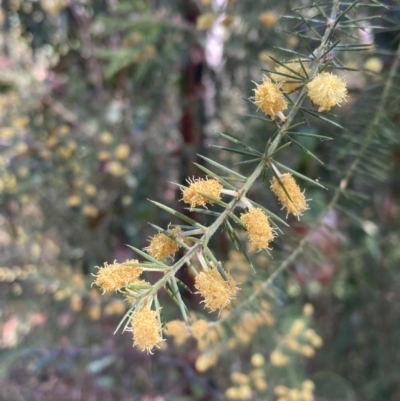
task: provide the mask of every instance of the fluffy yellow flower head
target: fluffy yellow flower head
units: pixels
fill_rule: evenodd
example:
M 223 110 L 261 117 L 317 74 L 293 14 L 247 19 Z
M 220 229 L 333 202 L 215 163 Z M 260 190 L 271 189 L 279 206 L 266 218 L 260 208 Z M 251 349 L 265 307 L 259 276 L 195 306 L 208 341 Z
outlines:
M 272 365 L 280 367 L 282 366 L 286 366 L 287 365 L 289 361 L 288 357 L 278 350 L 276 350 L 271 353 L 270 358 Z
M 328 111 L 335 105 L 339 105 L 346 100 L 347 92 L 346 82 L 340 77 L 326 72 L 318 74 L 307 86 L 308 90 L 308 95 L 314 104 L 320 106 L 317 112 Z
M 274 13 L 270 12 L 265 12 L 259 15 L 259 21 L 264 25 L 268 27 L 272 27 L 275 26 L 278 20 L 278 16 Z
M 191 331 L 194 338 L 198 340 L 202 338 L 207 332 L 209 329 L 209 323 L 206 321 L 201 319 L 197 321 L 191 326 Z
M 265 364 L 265 360 L 262 354 L 258 353 L 255 353 L 251 358 L 251 364 L 255 367 L 260 367 L 264 365 Z
M 275 119 L 278 114 L 287 108 L 287 103 L 282 93 L 277 85 L 271 82 L 264 78 L 264 82 L 256 87 L 254 90 L 255 93 L 254 100 L 258 107 L 273 120 Z
M 285 63 L 284 65 L 280 65 L 275 69 L 276 73 L 272 73 L 271 77 L 276 83 L 281 85 L 280 87 L 282 91 L 286 93 L 290 93 L 294 91 L 300 87 L 304 85 L 304 83 L 299 76 L 306 78 L 307 76 L 304 71 L 305 69 L 308 75 L 309 70 L 306 66 L 305 63 L 301 64 L 298 59 Z M 294 70 L 297 74 L 293 73 Z M 284 74 L 286 75 L 279 75 Z
M 121 264 L 116 263 L 110 264 L 105 263 L 96 276 L 95 284 L 101 288 L 105 292 L 112 292 L 120 290 L 120 289 L 136 282 L 143 271 L 137 267 L 125 266 Z M 138 260 L 127 260 L 126 263 L 138 263 Z
M 164 330 L 167 335 L 170 336 L 174 337 L 174 341 L 176 345 L 180 345 L 184 343 L 189 335 L 186 324 L 184 321 L 177 320 L 173 320 L 169 322 L 168 322 Z
M 276 394 L 279 397 L 283 397 L 287 395 L 289 390 L 286 386 L 280 385 L 276 386 L 274 389 L 275 396 Z
M 315 351 L 313 347 L 309 345 L 305 345 L 301 347 L 300 352 L 301 354 L 307 358 L 313 358 L 311 357 L 315 356 Z
M 67 202 L 68 206 L 75 207 L 80 205 L 81 201 L 81 199 L 79 195 L 72 195 L 68 197 Z
M 158 321 L 157 316 L 157 312 L 149 309 L 145 305 L 140 311 L 135 314 L 131 321 L 133 336 L 134 344 L 144 351 L 145 350 L 149 352 L 162 341 L 161 332 L 161 328 Z
M 206 271 L 198 274 L 195 279 L 195 287 L 204 299 L 205 306 L 212 311 L 219 310 L 227 306 L 236 295 L 238 290 L 234 281 L 230 274 L 225 271 L 228 281 L 225 281 L 223 277 L 219 273 L 217 268 L 213 266 L 213 267 Z
M 249 383 L 250 381 L 250 377 L 247 375 L 240 372 L 232 372 L 230 378 L 233 383 L 240 385 L 244 385 Z
M 194 180 L 188 179 L 189 187 L 184 190 L 182 190 L 183 194 L 182 200 L 186 203 L 190 204 L 190 207 L 193 208 L 199 206 L 205 206 L 207 203 L 212 204 L 214 202 L 198 193 L 202 193 L 208 195 L 213 198 L 220 199 L 220 195 L 223 187 L 218 181 L 214 179 L 206 180 L 202 179 Z
M 121 144 L 117 146 L 115 150 L 115 157 L 121 160 L 125 159 L 129 156 L 130 152 L 130 147 L 126 144 Z
M 287 209 L 288 213 L 291 213 L 295 216 L 300 216 L 307 208 L 307 203 L 304 194 L 300 189 L 293 177 L 291 173 L 286 173 L 282 175 L 281 174 L 280 179 L 290 197 L 290 200 L 279 182 L 274 176 L 271 182 L 271 189 L 275 194 L 278 198 L 281 204 Z
M 153 257 L 163 262 L 169 257 L 173 257 L 176 251 L 182 246 L 176 242 L 163 233 L 159 233 L 152 238 L 149 245 L 145 250 Z M 176 237 L 179 237 L 179 233 L 181 230 L 180 226 L 174 228 L 167 231 Z
M 246 214 L 242 214 L 240 218 L 245 225 L 250 243 L 250 251 L 258 251 L 262 249 L 268 248 L 269 244 L 274 238 L 274 234 L 272 229 L 269 223 L 267 215 L 259 208 L 251 208 Z
M 198 372 L 203 372 L 207 371 L 211 367 L 215 366 L 218 361 L 218 354 L 214 352 L 208 352 L 206 353 L 201 355 L 197 358 L 195 363 L 195 367 Z

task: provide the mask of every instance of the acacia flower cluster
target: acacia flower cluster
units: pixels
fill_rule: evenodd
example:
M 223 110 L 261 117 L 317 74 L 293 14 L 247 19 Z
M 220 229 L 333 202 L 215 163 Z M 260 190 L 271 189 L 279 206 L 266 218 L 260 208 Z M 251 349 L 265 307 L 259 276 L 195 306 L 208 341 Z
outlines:
M 191 209 L 192 209 L 198 206 L 206 206 L 206 204 L 213 204 L 214 202 L 206 197 L 201 195 L 201 193 L 209 196 L 213 198 L 220 199 L 221 192 L 223 187 L 217 180 L 213 179 L 196 179 L 188 179 L 189 187 L 183 190 L 182 191 L 183 198 L 182 199 L 184 202 L 189 204 Z
M 287 109 L 287 103 L 282 93 L 290 93 L 296 90 L 304 84 L 302 77 L 305 79 L 310 71 L 300 60 L 294 60 L 278 66 L 275 70 L 276 72 L 271 74 L 271 78 L 276 82 L 274 83 L 265 77 L 263 83 L 258 85 L 254 90 L 255 93 L 254 100 L 257 106 L 273 120 L 278 116 L 285 122 L 283 110 Z M 343 78 L 328 72 L 322 72 L 314 77 L 307 85 L 308 95 L 312 102 L 319 106 L 318 112 L 329 111 L 334 105 L 339 105 L 346 100 L 347 94 L 347 88 L 346 83 Z
M 292 214 L 298 218 L 308 207 L 304 194 L 300 189 L 290 172 L 280 175 L 281 184 L 275 176 L 271 181 L 271 189 L 275 194 L 278 198 L 283 207 L 286 208 L 287 212 Z M 282 184 L 284 187 L 283 189 Z M 288 194 L 290 197 L 289 199 Z
M 238 289 L 232 277 L 228 272 L 224 272 L 227 278 L 226 282 L 216 267 L 212 266 L 211 268 L 198 274 L 195 279 L 195 287 L 198 291 L 198 292 L 204 299 L 203 301 L 206 307 L 212 311 L 216 311 L 226 307 L 237 294 Z
M 247 179 L 243 177 L 229 182 L 222 179 L 209 178 L 187 179 L 188 186 L 182 190 L 182 201 L 192 209 L 215 204 L 226 205 L 221 200 L 222 195 L 234 197 L 223 212 L 212 212 L 208 214 L 218 216 L 214 223 L 208 227 L 198 224 L 178 211 L 173 211 L 175 216 L 187 222 L 192 226 L 179 226 L 160 232 L 151 238 L 145 250 L 148 254 L 141 253 L 147 260 L 141 264 L 134 259 L 125 263 L 105 264 L 97 273 L 95 283 L 105 292 L 122 291 L 132 305 L 128 315 L 135 345 L 149 352 L 162 341 L 162 329 L 157 293 L 162 287 L 175 299 L 181 308 L 185 321 L 175 320 L 168 322 L 164 328 L 166 335 L 173 337 L 176 344 L 183 344 L 191 334 L 198 342 L 200 349 L 204 350 L 205 344 L 218 339 L 218 328 L 200 318 L 190 326 L 178 288 L 179 280 L 174 276 L 185 263 L 195 272 L 194 286 L 206 308 L 213 312 L 222 310 L 237 296 L 238 288 L 234 279 L 228 271 L 220 268 L 207 245 L 209 240 L 224 223 L 232 235 L 232 227 L 227 222 L 229 217 L 238 222 L 233 212 L 236 206 L 246 207 L 247 211 L 240 215 L 240 219 L 246 230 L 251 252 L 257 252 L 268 248 L 276 235 L 268 216 L 261 207 L 255 207 L 246 197 L 251 186 L 266 168 L 272 168 L 275 174 L 270 183 L 270 188 L 287 212 L 299 218 L 308 207 L 304 193 L 297 184 L 291 173 L 280 174 L 274 165 L 275 154 L 283 137 L 291 126 L 296 110 L 300 108 L 306 91 L 312 102 L 319 107 L 318 112 L 327 111 L 346 100 L 347 92 L 346 83 L 341 77 L 325 72 L 317 74 L 317 56 L 312 68 L 307 64 L 311 59 L 295 59 L 281 64 L 254 89 L 254 104 L 273 121 L 278 117 L 282 123 L 275 123 L 279 130 L 269 143 L 265 153 L 254 152 L 256 160 L 260 159 L 259 165 Z M 314 331 L 306 328 L 303 321 L 295 323 L 278 348 L 270 354 L 270 362 L 276 366 L 285 366 L 290 362 L 290 353 L 297 352 L 306 357 L 314 355 L 314 349 L 322 345 L 322 341 Z M 236 324 L 237 339 L 231 339 L 227 345 L 230 350 L 239 344 L 247 344 L 260 325 L 273 326 L 275 321 L 268 308 L 261 303 L 261 310 L 256 313 L 244 313 L 241 322 Z M 235 399 L 241 390 L 240 400 L 252 396 L 248 377 L 237 372 L 232 380 L 237 386 L 231 388 L 229 399 Z M 196 361 L 196 369 L 203 371 L 216 364 L 219 355 L 206 351 Z M 205 32 L 215 24 L 214 13 L 204 13 L 197 19 L 197 29 Z M 283 113 L 288 107 L 289 94 L 306 85 L 287 118 Z M 147 270 L 162 273 L 161 278 L 154 285 L 140 279 L 142 272 Z M 173 258 L 182 245 L 185 250 L 185 257 L 170 265 L 166 265 L 166 259 Z M 275 23 L 275 17 L 265 13 L 260 16 L 260 22 L 269 27 Z M 119 146 L 116 158 L 125 159 L 129 154 L 129 148 Z M 251 360 L 255 368 L 264 365 L 264 356 L 258 355 Z M 263 378 L 258 377 L 258 389 L 264 392 L 268 385 Z M 200 272 L 190 263 L 195 254 L 202 268 Z M 305 317 L 313 313 L 309 305 L 304 312 Z M 242 188 L 236 189 L 237 182 L 244 182 Z M 171 208 L 159 204 L 164 210 L 171 212 Z M 221 166 L 223 170 L 236 175 L 233 171 Z M 76 198 L 68 202 L 77 204 L 80 199 Z M 184 238 L 189 238 L 192 246 L 188 245 Z M 156 306 L 155 310 L 151 309 L 153 300 Z M 233 21 L 227 19 L 226 26 Z M 213 177 L 219 177 L 212 172 Z M 309 75 L 316 76 L 309 79 Z M 125 327 L 129 327 L 129 320 Z M 221 182 L 225 183 L 226 190 Z
M 103 267 L 99 268 L 98 274 L 96 276 L 95 284 L 101 288 L 104 293 L 109 292 L 114 292 L 137 282 L 139 278 L 142 273 L 142 269 L 139 268 L 117 263 L 109 264 L 106 262 Z M 139 262 L 135 260 L 127 260 L 125 263 L 135 264 Z

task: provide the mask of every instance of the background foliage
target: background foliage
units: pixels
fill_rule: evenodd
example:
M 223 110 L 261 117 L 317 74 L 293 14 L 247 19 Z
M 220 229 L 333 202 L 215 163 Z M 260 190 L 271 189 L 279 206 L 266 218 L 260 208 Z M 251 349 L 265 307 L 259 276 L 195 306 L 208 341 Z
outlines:
M 242 154 L 226 152 L 214 146 L 231 146 L 217 131 L 237 137 L 256 149 L 263 149 L 275 126 L 248 115 L 263 116 L 244 99 L 253 95 L 254 81 L 261 82 L 263 71 L 275 68 L 274 60 L 290 60 L 297 51 L 307 55 L 315 46 L 306 36 L 313 31 L 322 33 L 325 27 L 310 1 L 178 1 L 2 0 L 0 72 L 0 354 L 0 398 L 6 400 L 200 400 L 229 398 L 228 388 L 243 388 L 251 380 L 252 394 L 238 394 L 236 399 L 280 399 L 275 390 L 280 385 L 297 389 L 306 378 L 315 381 L 315 400 L 397 400 L 399 396 L 400 353 L 397 346 L 399 331 L 399 185 L 398 104 L 399 72 L 393 69 L 399 40 L 399 6 L 394 2 L 360 2 L 348 19 L 343 19 L 338 29 L 346 38 L 340 42 L 337 73 L 346 77 L 350 101 L 323 119 L 303 114 L 308 123 L 298 127 L 293 138 L 300 144 L 281 151 L 280 162 L 306 176 L 320 181 L 330 190 L 324 191 L 303 181 L 311 208 L 299 222 L 290 219 L 291 226 L 276 242 L 271 255 L 259 253 L 252 260 L 258 275 L 252 275 L 247 262 L 222 234 L 211 243 L 219 258 L 236 271 L 235 280 L 244 282 L 239 302 L 247 299 L 284 260 L 291 262 L 259 302 L 219 317 L 231 322 L 201 345 L 191 338 L 182 343 L 177 336 L 169 337 L 164 349 L 151 356 L 133 350 L 131 335 L 112 334 L 127 306 L 119 296 L 102 296 L 91 285 L 96 264 L 136 257 L 125 244 L 144 247 L 154 231 L 148 221 L 165 228 L 172 219 L 146 199 L 150 198 L 186 212 L 173 182 L 184 184 L 185 177 L 203 175 L 191 162 L 205 163 L 199 153 L 230 167 L 247 159 Z M 325 343 L 312 359 L 293 351 L 289 363 L 281 367 L 270 358 L 274 350 L 284 347 L 294 321 L 317 331 Z M 258 181 L 249 196 L 283 218 L 276 201 L 268 195 L 267 181 Z M 255 381 L 254 353 L 266 357 L 262 378 L 268 383 L 268 390 Z M 165 296 L 163 312 L 167 320 L 180 318 L 178 308 Z M 195 294 L 182 294 L 195 313 L 205 314 Z M 305 235 L 311 238 L 302 254 L 291 256 Z M 208 349 L 216 350 L 215 362 L 203 362 Z M 259 311 L 269 312 L 257 324 L 254 317 Z M 306 303 L 314 305 L 314 316 L 302 308 Z M 185 269 L 181 278 L 190 285 L 192 278 Z M 240 164 L 241 172 L 250 172 L 248 164 Z M 243 373 L 247 379 L 230 376 L 234 372 Z M 325 162 L 322 166 L 305 148 Z M 348 188 L 339 191 L 348 176 Z M 206 219 L 194 211 L 190 217 Z M 293 9 L 298 7 L 307 24 Z M 341 4 L 344 11 L 353 1 Z M 322 141 L 318 134 L 333 138 Z

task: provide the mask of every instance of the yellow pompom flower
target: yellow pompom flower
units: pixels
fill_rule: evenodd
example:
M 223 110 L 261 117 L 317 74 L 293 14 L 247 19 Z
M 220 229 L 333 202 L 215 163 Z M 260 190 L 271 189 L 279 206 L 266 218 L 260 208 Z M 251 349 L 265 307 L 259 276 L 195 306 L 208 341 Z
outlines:
M 93 184 L 89 184 L 85 186 L 85 193 L 89 196 L 93 196 L 95 195 L 97 191 L 96 186 L 93 185 Z
M 183 196 L 182 200 L 186 203 L 190 205 L 191 209 L 198 206 L 204 206 L 208 203 L 209 204 L 213 204 L 213 201 L 199 194 L 202 193 L 211 197 L 218 199 L 220 199 L 220 195 L 223 187 L 218 181 L 214 179 L 207 180 L 201 179 L 195 180 L 188 179 L 189 187 L 183 190 L 182 191 Z
M 218 357 L 217 353 L 213 352 L 208 352 L 206 353 L 201 355 L 197 358 L 195 363 L 195 367 L 198 372 L 203 372 L 207 371 L 211 367 L 215 366 L 218 361 Z
M 98 274 L 94 277 L 96 277 L 95 284 L 101 288 L 104 293 L 117 291 L 131 284 L 134 284 L 138 279 L 143 270 L 137 267 L 126 266 L 122 264 L 116 263 L 110 264 L 110 265 L 106 262 L 102 268 L 100 268 Z M 126 263 L 138 263 L 138 260 L 127 260 Z
M 233 383 L 240 385 L 245 385 L 249 383 L 250 381 L 250 377 L 247 375 L 240 372 L 232 372 L 230 378 Z
M 213 25 L 215 21 L 215 17 L 213 13 L 212 12 L 208 12 L 201 15 L 197 18 L 196 25 L 197 29 L 201 31 L 205 31 L 211 28 Z
M 72 195 L 68 197 L 67 201 L 67 205 L 72 207 L 76 207 L 80 205 L 81 201 L 81 199 L 79 195 Z
M 206 271 L 198 274 L 195 279 L 195 287 L 204 299 L 205 306 L 212 311 L 219 310 L 227 306 L 236 295 L 238 290 L 234 281 L 230 274 L 225 271 L 228 281 L 225 281 L 218 271 L 216 267 L 213 267 Z
M 293 177 L 291 173 L 285 173 L 280 176 L 280 179 L 287 192 L 290 196 L 290 200 L 275 176 L 271 181 L 271 189 L 275 194 L 278 198 L 282 206 L 286 208 L 288 213 L 291 213 L 295 216 L 300 216 L 308 207 L 304 194 L 300 189 Z
M 111 133 L 107 132 L 103 132 L 100 136 L 100 141 L 105 144 L 111 144 L 114 140 L 114 139 Z
M 293 323 L 289 331 L 288 335 L 291 336 L 296 337 L 302 333 L 305 329 L 306 325 L 304 321 L 300 319 L 296 319 Z
M 275 26 L 278 20 L 278 16 L 274 13 L 270 12 L 265 12 L 259 15 L 259 21 L 264 25 L 268 27 L 272 27 Z
M 248 385 L 243 385 L 238 388 L 239 393 L 239 399 L 242 400 L 246 400 L 251 398 L 252 396 L 252 390 L 250 386 Z
M 99 212 L 99 211 L 96 206 L 88 204 L 89 205 L 85 205 L 82 210 L 82 214 L 88 217 L 92 217 L 93 218 L 97 216 Z
M 254 381 L 254 385 L 257 390 L 262 392 L 267 390 L 268 389 L 268 385 L 266 381 L 262 378 L 256 378 Z
M 304 305 L 303 310 L 303 315 L 308 316 L 312 316 L 314 313 L 314 308 L 312 304 L 308 303 Z
M 225 394 L 226 398 L 229 400 L 240 400 L 240 393 L 238 388 L 234 387 L 230 387 L 226 389 Z
M 129 156 L 130 152 L 130 147 L 126 144 L 121 144 L 117 146 L 115 150 L 115 157 L 121 160 L 125 159 Z
M 191 326 L 191 331 L 194 338 L 198 340 L 199 340 L 206 334 L 209 329 L 209 323 L 206 321 L 201 319 L 197 321 Z
M 177 320 L 173 320 L 169 322 L 168 322 L 164 330 L 167 335 L 170 336 L 174 337 L 174 341 L 176 345 L 180 345 L 184 343 L 188 337 L 189 335 L 186 324 L 184 321 Z
M 315 388 L 315 383 L 310 380 L 306 380 L 302 382 L 302 388 L 306 390 L 313 391 Z
M 306 78 L 307 76 L 305 72 L 306 70 L 307 74 L 309 70 L 303 62 L 303 64 L 297 59 L 280 65 L 275 69 L 276 73 L 272 73 L 271 77 L 277 84 L 281 85 L 280 88 L 284 93 L 290 93 L 294 91 L 305 84 L 301 79 L 301 77 Z M 286 75 L 279 75 L 284 74 Z
M 382 71 L 383 67 L 384 67 L 383 62 L 380 58 L 376 57 L 372 57 L 365 61 L 364 65 L 364 69 L 368 71 L 366 72 L 370 74 L 373 73 L 378 73 Z
M 277 85 L 271 82 L 264 78 L 263 83 L 257 86 L 254 90 L 255 93 L 254 100 L 257 106 L 266 114 L 273 120 L 284 110 L 287 109 L 287 103 L 282 93 Z
M 159 233 L 152 238 L 149 245 L 145 250 L 153 257 L 163 262 L 169 257 L 173 257 L 178 249 L 182 246 L 176 242 L 172 239 L 163 233 Z M 176 237 L 179 237 L 179 233 L 181 230 L 180 226 L 174 228 L 167 231 Z
M 265 360 L 262 354 L 258 353 L 255 353 L 251 358 L 251 364 L 255 367 L 260 367 L 264 365 L 265 361 Z
M 152 349 L 156 346 L 162 341 L 161 332 L 161 328 L 159 322 L 157 318 L 157 311 L 150 310 L 148 307 L 144 306 L 133 317 L 131 322 L 134 342 L 134 346 L 138 346 L 141 350 L 146 351 L 151 353 Z
M 277 350 L 271 353 L 270 358 L 272 365 L 279 367 L 285 366 L 287 365 L 289 361 L 288 357 L 281 352 Z
M 346 83 L 343 78 L 326 72 L 318 74 L 307 86 L 308 90 L 308 95 L 313 103 L 319 106 L 318 112 L 327 111 L 331 109 L 334 105 L 339 105 L 346 100 L 347 94 L 347 90 Z
M 279 397 L 282 397 L 288 394 L 289 389 L 285 386 L 281 385 L 279 385 L 275 387 L 274 390 L 275 395 Z
M 241 215 L 240 219 L 244 224 L 246 228 L 248 237 L 250 242 L 250 251 L 257 251 L 268 248 L 269 244 L 274 238 L 274 233 L 269 223 L 267 215 L 259 208 L 252 208 L 246 213 Z
M 301 347 L 300 352 L 304 357 L 308 358 L 312 358 L 315 354 L 315 352 L 314 348 L 309 345 L 305 345 Z

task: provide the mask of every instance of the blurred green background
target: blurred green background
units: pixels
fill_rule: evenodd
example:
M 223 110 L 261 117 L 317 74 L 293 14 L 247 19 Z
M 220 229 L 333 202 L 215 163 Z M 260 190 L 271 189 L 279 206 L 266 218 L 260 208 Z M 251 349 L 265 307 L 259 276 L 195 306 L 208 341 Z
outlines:
M 317 42 L 309 41 L 307 46 L 293 33 L 308 29 L 304 23 L 283 16 L 298 16 L 292 8 L 313 5 L 311 0 L 276 1 L 214 0 L 2 0 L 1 4 L 0 70 L 0 400 L 174 401 L 230 399 L 308 401 L 295 394 L 280 398 L 275 389 L 279 384 L 294 388 L 307 378 L 315 382 L 315 401 L 395 401 L 400 399 L 400 204 L 400 153 L 398 127 L 398 71 L 394 77 L 390 96 L 376 136 L 361 157 L 348 190 L 313 234 L 310 246 L 275 283 L 266 297 L 271 320 L 252 331 L 244 315 L 239 313 L 225 338 L 240 338 L 225 349 L 221 344 L 217 359 L 209 369 L 202 369 L 199 358 L 204 352 L 193 339 L 169 341 L 152 356 L 133 349 L 131 334 L 113 333 L 128 305 L 120 295 L 104 296 L 92 284 L 96 266 L 137 257 L 125 244 L 145 247 L 154 231 L 147 222 L 166 228 L 172 219 L 146 199 L 152 199 L 186 212 L 175 183 L 184 184 L 187 177 L 203 175 L 191 162 L 204 163 L 197 155 L 202 154 L 232 168 L 243 156 L 209 147 L 229 145 L 217 132 L 235 136 L 257 149 L 263 149 L 275 126 L 248 115 L 263 116 L 244 99 L 253 96 L 254 82 L 262 82 L 263 70 L 276 67 L 272 59 L 289 60 L 295 51 L 306 54 Z M 289 219 L 291 227 L 277 241 L 271 255 L 255 255 L 258 276 L 249 274 L 246 263 L 224 234 L 211 243 L 220 259 L 239 271 L 243 282 L 242 299 L 258 286 L 311 229 L 314 221 L 322 214 L 362 145 L 394 61 L 393 53 L 399 44 L 400 7 L 397 2 L 385 1 L 382 7 L 359 8 L 366 29 L 342 25 L 341 33 L 351 32 L 357 42 L 375 45 L 361 52 L 340 52 L 338 58 L 349 87 L 349 102 L 333 111 L 333 120 L 347 130 L 308 115 L 298 117 L 308 122 L 296 130 L 332 137 L 334 141 L 322 141 L 311 136 L 298 136 L 299 145 L 283 151 L 281 162 L 308 177 L 321 180 L 330 191 L 323 191 L 302 182 L 311 206 L 301 222 Z M 268 389 L 254 384 L 251 394 L 233 395 L 226 390 L 236 381 L 231 372 L 249 373 L 255 353 L 268 360 L 294 320 L 301 318 L 317 331 L 325 343 L 312 359 L 295 356 L 283 368 L 267 361 L 263 367 Z M 264 181 L 253 187 L 250 197 L 285 218 Z M 167 296 L 160 295 L 166 320 L 179 319 L 179 310 Z M 208 318 L 194 294 L 184 293 L 190 309 Z M 319 10 L 303 8 L 314 29 L 322 34 L 325 27 L 312 18 Z M 191 288 L 194 279 L 184 270 L 179 277 Z M 323 167 L 304 150 L 304 146 L 324 161 Z M 314 315 L 302 312 L 305 303 L 314 305 Z M 251 172 L 251 165 L 238 165 L 243 174 Z M 201 220 L 205 217 L 191 212 L 191 217 Z M 244 340 L 240 330 L 251 332 Z

